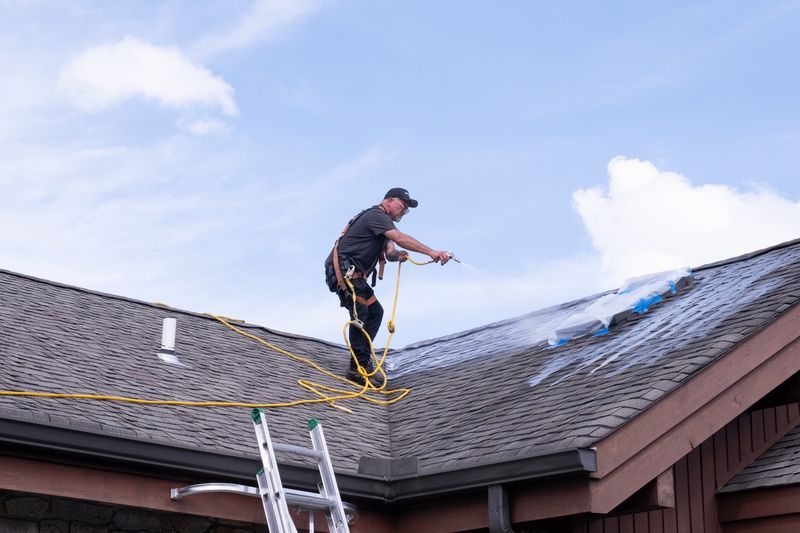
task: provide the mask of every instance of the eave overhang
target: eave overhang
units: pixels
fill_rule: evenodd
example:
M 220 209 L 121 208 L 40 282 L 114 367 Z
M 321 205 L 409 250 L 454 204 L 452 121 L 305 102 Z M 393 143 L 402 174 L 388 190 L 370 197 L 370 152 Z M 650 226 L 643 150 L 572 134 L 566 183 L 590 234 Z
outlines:
M 500 484 L 516 484 L 510 496 L 512 518 L 516 523 L 581 513 L 608 513 L 725 425 L 800 370 L 800 306 L 795 306 L 746 340 L 607 437 L 597 442 L 594 449 L 574 449 L 537 457 L 430 474 L 384 477 L 355 474 L 336 474 L 344 498 L 368 507 L 404 509 L 400 518 L 409 524 L 424 516 L 449 512 L 441 496 L 481 492 L 480 488 Z M 161 478 L 188 480 L 186 484 L 213 481 L 253 484 L 253 475 L 260 465 L 256 458 L 231 456 L 157 442 L 51 425 L 41 422 L 8 417 L 0 420 L 0 453 L 111 471 L 143 473 Z M 317 473 L 310 468 L 288 465 L 281 469 L 285 485 L 307 490 L 315 488 Z M 477 497 L 484 511 L 475 512 L 475 528 L 484 527 L 485 498 Z M 416 502 L 419 512 L 403 505 Z M 426 509 L 425 501 L 435 502 L 434 508 Z
M 592 474 L 592 495 L 590 513 L 608 513 L 636 491 L 702 443 L 729 422 L 750 408 L 785 381 L 800 371 L 800 306 L 793 306 L 769 325 L 748 338 L 627 423 L 596 443 L 598 470 Z
M 0 454 L 67 464 L 74 466 L 140 474 L 163 478 L 182 479 L 188 482 L 226 482 L 255 485 L 255 473 L 262 465 L 257 458 L 221 454 L 153 441 L 146 441 L 17 419 L 0 419 Z M 337 481 L 342 497 L 379 504 L 402 503 L 482 488 L 491 485 L 531 481 L 568 475 L 578 475 L 584 478 L 596 470 L 595 451 L 588 449 L 573 449 L 545 455 L 429 474 L 382 477 L 358 474 L 337 473 Z M 290 464 L 281 465 L 281 476 L 285 486 L 315 491 L 318 481 L 317 467 Z

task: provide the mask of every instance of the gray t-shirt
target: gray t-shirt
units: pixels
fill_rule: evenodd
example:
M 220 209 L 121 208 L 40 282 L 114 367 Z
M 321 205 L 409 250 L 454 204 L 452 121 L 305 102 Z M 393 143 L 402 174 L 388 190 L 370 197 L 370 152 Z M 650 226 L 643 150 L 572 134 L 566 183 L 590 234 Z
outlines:
M 385 246 L 386 241 L 385 232 L 396 228 L 393 222 L 387 213 L 376 204 L 355 217 L 355 221 L 352 221 L 346 233 L 339 241 L 338 254 L 341 263 L 345 258 L 355 265 L 357 271 L 367 274 L 375 267 L 379 257 Z M 332 251 L 326 260 L 326 265 L 332 265 Z

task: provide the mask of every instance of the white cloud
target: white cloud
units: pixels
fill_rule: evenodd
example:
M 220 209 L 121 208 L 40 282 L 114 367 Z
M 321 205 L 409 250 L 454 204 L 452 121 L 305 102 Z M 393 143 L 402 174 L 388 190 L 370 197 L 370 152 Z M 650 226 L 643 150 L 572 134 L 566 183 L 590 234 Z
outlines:
M 263 168 L 254 181 L 240 174 L 252 164 L 236 143 L 177 135 L 152 146 L 140 148 L 77 141 L 60 147 L 19 142 L 0 144 L 0 158 L 6 162 L 0 175 L 0 226 L 14 229 L 0 234 L 0 268 L 103 291 L 199 311 L 213 311 L 301 334 L 322 333 L 338 341 L 339 310 L 320 280 L 318 261 L 308 261 L 311 236 L 318 231 L 319 219 L 308 214 L 332 208 L 332 193 L 364 180 L 364 176 L 385 164 L 390 156 L 372 149 L 314 179 L 280 180 Z M 289 306 L 264 305 L 272 301 L 296 302 Z M 288 277 L 310 280 L 296 285 L 287 283 Z M 275 317 L 268 312 L 278 310 Z
M 147 148 L 95 145 L 77 142 L 68 146 L 52 147 L 17 142 L 0 146 L 0 157 L 8 163 L 0 174 L 0 226 L 15 230 L 4 232 L 0 240 L 0 267 L 46 278 L 128 296 L 162 300 L 173 298 L 183 282 L 189 295 L 197 293 L 208 270 L 224 270 L 235 258 L 231 252 L 238 245 L 241 228 L 255 226 L 262 197 L 251 185 L 240 180 L 222 181 L 219 170 L 238 154 L 204 149 L 206 145 L 188 142 L 179 136 Z M 231 225 L 235 228 L 233 238 L 227 233 Z
M 696 266 L 727 258 L 800 237 L 800 203 L 793 202 L 764 187 L 746 191 L 720 185 L 695 185 L 678 173 L 661 171 L 649 162 L 616 157 L 608 165 L 609 180 L 607 189 L 595 188 L 578 190 L 573 194 L 574 207 L 580 215 L 598 254 L 550 260 L 500 277 L 470 264 L 404 268 L 395 346 L 494 322 L 617 287 L 627 278 L 683 266 Z M 377 294 L 389 314 L 393 295 L 394 270 L 392 266 Z M 311 324 L 313 334 L 336 341 L 338 332 L 322 321 L 336 317 L 318 313 L 320 322 Z M 379 346 L 386 340 L 385 329 L 379 336 Z M 277 317 L 268 317 L 275 323 L 281 320 Z
M 281 34 L 285 29 L 312 13 L 320 4 L 320 0 L 256 0 L 252 4 L 248 12 L 237 20 L 226 32 L 211 35 L 203 39 L 194 47 L 197 54 L 202 57 L 224 52 L 233 49 L 244 48 Z
M 234 89 L 220 77 L 214 75 L 203 66 L 193 63 L 177 48 L 156 46 L 132 37 L 125 37 L 120 42 L 92 47 L 70 60 L 61 70 L 58 83 L 59 89 L 77 107 L 86 111 L 102 111 L 135 97 L 140 97 L 158 102 L 163 105 L 179 108 L 194 106 L 218 108 L 226 115 L 233 116 L 238 114 L 234 98 Z
M 194 135 L 201 136 L 230 132 L 230 125 L 221 120 L 212 118 L 192 120 L 187 120 L 182 118 L 178 122 L 178 126 Z
M 581 217 L 595 249 L 601 254 L 604 272 L 615 284 L 627 277 L 682 266 L 694 266 L 734 256 L 795 238 L 800 236 L 800 204 L 787 199 L 766 188 L 743 191 L 724 185 L 695 185 L 679 173 L 662 171 L 650 162 L 616 156 L 608 165 L 609 182 L 607 191 L 599 188 L 581 189 L 573 193 L 574 207 Z

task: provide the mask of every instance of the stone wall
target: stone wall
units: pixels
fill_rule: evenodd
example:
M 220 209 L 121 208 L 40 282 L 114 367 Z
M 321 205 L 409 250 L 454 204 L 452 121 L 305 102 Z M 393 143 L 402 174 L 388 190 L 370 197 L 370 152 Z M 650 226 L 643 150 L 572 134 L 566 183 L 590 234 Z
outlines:
M 64 498 L 0 491 L 0 533 L 267 533 L 266 526 L 186 515 L 100 504 Z

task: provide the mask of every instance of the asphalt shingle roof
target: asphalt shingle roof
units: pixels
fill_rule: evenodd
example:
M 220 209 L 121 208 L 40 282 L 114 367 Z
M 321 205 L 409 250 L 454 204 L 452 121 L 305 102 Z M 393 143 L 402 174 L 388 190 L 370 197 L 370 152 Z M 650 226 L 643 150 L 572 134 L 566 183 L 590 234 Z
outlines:
M 613 326 L 608 336 L 583 338 L 550 350 L 544 340 L 557 322 L 595 300 L 599 294 L 465 332 L 412 345 L 391 354 L 391 385 L 413 389 L 406 399 L 390 407 L 350 401 L 351 415 L 323 406 L 302 406 L 269 411 L 270 428 L 276 440 L 307 446 L 306 421 L 314 416 L 323 422 L 337 471 L 356 473 L 360 456 L 387 458 L 417 457 L 420 475 L 591 446 L 800 301 L 800 240 L 776 248 L 698 269 L 690 284 L 643 315 L 630 315 Z M 0 388 L 125 395 L 145 398 L 204 399 L 273 402 L 309 397 L 295 382 L 300 378 L 333 382 L 249 339 L 236 334 L 209 317 L 0 271 L 0 354 L 4 363 Z M 147 406 L 91 401 L 0 397 L 0 417 L 22 419 L 239 456 L 257 457 L 251 423 L 246 409 Z M 249 325 L 244 329 L 339 373 L 344 371 L 348 355 L 342 346 Z M 177 352 L 192 368 L 173 367 L 157 360 L 163 317 L 178 318 Z
M 550 350 L 536 333 L 541 323 L 585 307 L 592 297 L 446 338 L 404 348 L 395 385 L 412 387 L 413 393 L 399 407 L 389 411 L 393 450 L 397 456 L 418 456 L 421 472 L 453 469 L 477 463 L 487 463 L 550 453 L 574 447 L 587 447 L 604 437 L 798 302 L 800 295 L 800 244 L 698 270 L 692 283 L 642 316 L 632 315 L 615 326 L 607 336 L 584 338 Z
M 262 403 L 281 402 L 310 397 L 308 392 L 296 385 L 296 380 L 305 377 L 334 386 L 338 383 L 247 338 L 237 334 L 210 317 L 167 309 L 154 305 L 73 288 L 4 272 L 0 274 L 0 350 L 5 369 L 0 375 L 0 389 L 119 395 L 143 398 L 190 400 L 225 400 Z M 45 423 L 106 433 L 119 431 L 133 438 L 247 456 L 258 454 L 248 409 L 212 407 L 200 408 L 140 405 L 70 399 L 0 398 L 0 416 L 25 419 L 33 417 Z M 341 470 L 356 471 L 361 454 L 386 457 L 389 453 L 386 407 L 354 402 L 352 416 L 327 407 L 303 406 L 269 411 L 269 424 L 274 439 L 308 447 L 307 421 L 317 416 L 326 428 L 326 439 L 337 453 L 336 464 Z M 344 347 L 246 325 L 242 328 L 292 352 L 308 357 L 320 365 L 340 371 L 347 367 L 347 355 Z M 177 317 L 177 354 L 193 368 L 183 368 L 165 364 L 157 358 L 161 337 L 162 320 L 166 317 Z
M 786 486 L 800 483 L 800 425 L 782 438 L 742 471 L 732 478 L 719 492 L 723 493 L 736 492 L 753 489 Z

